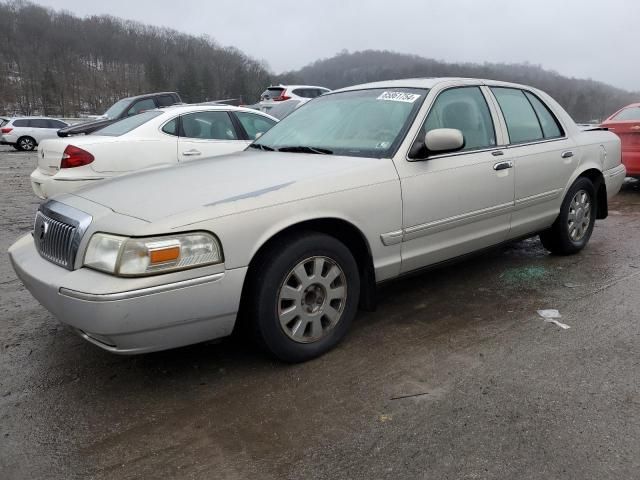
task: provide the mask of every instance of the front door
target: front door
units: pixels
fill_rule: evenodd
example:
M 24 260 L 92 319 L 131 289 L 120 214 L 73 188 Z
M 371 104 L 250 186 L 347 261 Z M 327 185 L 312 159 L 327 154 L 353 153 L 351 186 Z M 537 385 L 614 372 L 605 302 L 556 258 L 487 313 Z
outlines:
M 501 149 L 502 133 L 494 125 L 495 109 L 488 104 L 485 93 L 478 85 L 446 89 L 438 95 L 412 148 L 408 159 L 399 166 L 403 202 L 402 273 L 406 272 L 500 243 L 507 239 L 514 199 L 514 184 L 513 165 L 507 149 Z M 455 128 L 463 133 L 465 145 L 461 151 L 446 154 L 430 155 L 421 142 L 425 133 L 435 128 Z
M 242 139 L 234 125 L 227 111 L 210 111 L 188 113 L 181 117 L 180 136 L 178 142 L 178 161 L 182 162 L 212 157 L 243 150 L 251 141 Z

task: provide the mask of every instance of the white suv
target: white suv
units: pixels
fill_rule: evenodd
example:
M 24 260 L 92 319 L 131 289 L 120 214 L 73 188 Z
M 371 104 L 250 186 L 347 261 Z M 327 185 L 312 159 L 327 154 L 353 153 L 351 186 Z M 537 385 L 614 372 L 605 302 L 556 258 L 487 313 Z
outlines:
M 22 117 L 10 119 L 0 127 L 0 145 L 12 145 L 15 149 L 25 151 L 32 151 L 42 140 L 50 138 L 57 138 L 57 131 L 62 128 L 69 126 L 66 122 L 56 119 L 41 117 Z
M 331 91 L 324 87 L 304 85 L 279 85 L 268 87 L 261 95 L 259 106 L 259 110 L 268 113 L 275 107 L 281 105 L 283 102 L 295 104 L 291 111 L 312 99 Z

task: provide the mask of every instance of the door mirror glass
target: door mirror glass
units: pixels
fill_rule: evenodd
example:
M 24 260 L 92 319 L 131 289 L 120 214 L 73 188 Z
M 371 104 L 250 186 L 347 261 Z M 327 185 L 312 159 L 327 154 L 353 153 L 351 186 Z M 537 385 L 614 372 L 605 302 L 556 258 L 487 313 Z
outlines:
M 424 144 L 429 152 L 440 153 L 456 151 L 462 149 L 465 144 L 464 136 L 460 130 L 451 128 L 439 128 L 430 130 L 425 134 Z

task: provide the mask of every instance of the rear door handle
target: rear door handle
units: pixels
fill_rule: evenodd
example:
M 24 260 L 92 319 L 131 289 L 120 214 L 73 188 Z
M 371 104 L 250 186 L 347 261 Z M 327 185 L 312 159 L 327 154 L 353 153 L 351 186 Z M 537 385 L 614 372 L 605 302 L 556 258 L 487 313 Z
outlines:
M 195 149 L 192 149 L 181 153 L 185 156 L 196 156 L 201 155 L 201 152 Z
M 562 153 L 561 157 L 564 159 L 570 158 L 574 155 L 572 151 L 566 151 Z
M 493 170 L 498 171 L 506 169 L 513 168 L 513 161 L 502 161 L 504 162 L 499 162 L 495 164 L 494 163 Z

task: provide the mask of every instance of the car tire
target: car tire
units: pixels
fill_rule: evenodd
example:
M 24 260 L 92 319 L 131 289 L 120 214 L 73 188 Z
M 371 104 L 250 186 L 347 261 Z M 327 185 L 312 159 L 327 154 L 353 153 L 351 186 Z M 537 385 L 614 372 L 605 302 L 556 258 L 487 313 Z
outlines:
M 576 180 L 567 193 L 562 203 L 560 214 L 550 229 L 540 233 L 540 239 L 544 247 L 554 254 L 565 255 L 575 254 L 584 248 L 590 239 L 594 226 L 597 213 L 597 207 L 595 189 L 592 182 L 588 178 L 582 177 Z
M 13 144 L 12 145 L 12 146 L 15 150 L 20 151 L 20 148 L 17 143 Z
M 252 324 L 255 337 L 266 350 L 281 360 L 292 363 L 307 361 L 325 353 L 338 344 L 346 334 L 357 311 L 360 292 L 360 278 L 357 264 L 349 249 L 334 237 L 316 232 L 304 232 L 277 241 L 263 254 L 257 263 L 250 293 L 249 320 Z
M 24 136 L 19 138 L 16 144 L 19 150 L 22 151 L 30 151 L 34 150 L 37 145 L 36 141 L 32 137 L 26 136 Z

